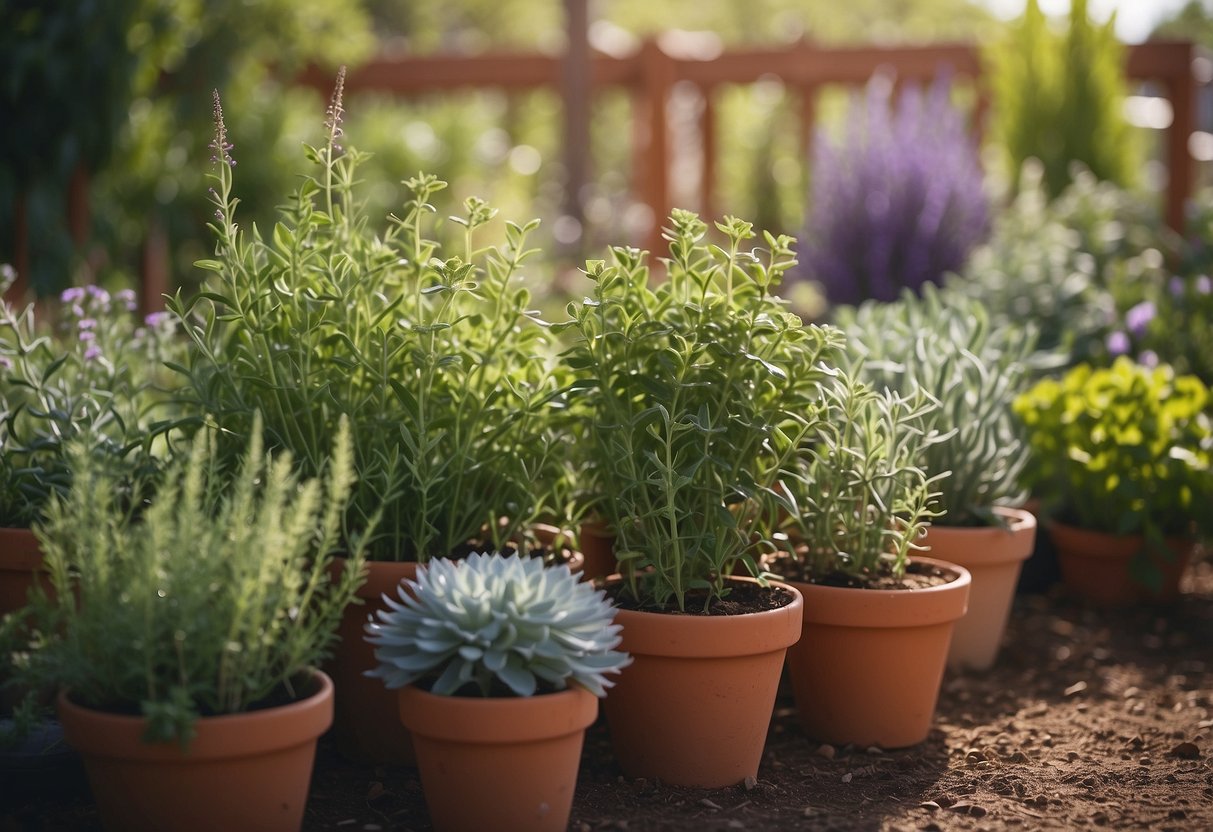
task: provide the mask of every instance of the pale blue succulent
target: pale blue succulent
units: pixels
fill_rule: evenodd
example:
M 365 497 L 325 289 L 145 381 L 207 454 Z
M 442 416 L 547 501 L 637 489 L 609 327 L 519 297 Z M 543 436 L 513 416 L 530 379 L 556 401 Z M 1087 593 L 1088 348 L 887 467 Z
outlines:
M 367 674 L 382 679 L 392 690 L 434 676 L 430 692 L 439 695 L 456 695 L 471 688 L 486 696 L 494 695 L 495 680 L 517 696 L 531 696 L 541 688 L 560 691 L 575 683 L 601 698 L 612 683 L 605 677 L 630 663 L 630 657 L 615 649 L 620 643 L 620 625 L 613 624 L 614 608 L 603 592 L 577 579 L 566 566 L 545 567 L 541 559 L 474 553 L 458 562 L 438 558 L 419 568 L 416 580 L 403 582 L 398 589 L 399 601 L 383 596 L 389 607 L 366 625 L 367 641 L 374 645 L 378 666 Z

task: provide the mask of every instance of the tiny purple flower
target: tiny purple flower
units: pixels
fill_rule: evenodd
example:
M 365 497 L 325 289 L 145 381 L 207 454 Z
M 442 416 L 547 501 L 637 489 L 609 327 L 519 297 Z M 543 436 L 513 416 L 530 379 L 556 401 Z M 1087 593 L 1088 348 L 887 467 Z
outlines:
M 103 304 L 108 304 L 110 300 L 110 295 L 105 289 L 91 284 L 86 287 L 86 290 L 90 296 Z
M 134 311 L 136 307 L 136 296 L 134 291 L 130 289 L 122 289 L 115 295 L 116 299 L 123 303 L 127 311 Z
M 85 297 L 85 291 L 83 287 L 70 287 L 62 292 L 59 299 L 65 304 L 76 304 Z
M 84 308 L 78 303 L 73 303 L 70 307 L 71 314 L 78 318 L 83 318 L 86 314 Z
M 0 355 L 0 369 L 7 370 L 11 370 L 14 366 L 11 359 L 4 355 Z
M 91 330 L 95 329 L 97 325 L 97 321 L 92 318 L 83 318 L 78 321 L 77 324 L 78 329 L 83 330 Z
M 79 333 L 78 338 L 80 342 L 90 342 L 96 340 L 96 333 L 90 330 L 84 330 Z
M 1110 354 L 1114 356 L 1124 355 L 1128 352 L 1130 345 L 1128 336 L 1122 331 L 1113 331 L 1107 338 L 1106 346 Z
M 1183 279 L 1178 276 L 1172 276 L 1169 280 L 1168 284 L 1170 293 L 1172 297 L 1177 299 L 1182 297 L 1185 291 L 1185 284 Z
M 1138 357 L 1137 362 L 1141 365 L 1148 368 L 1156 368 L 1159 364 L 1159 356 L 1152 350 L 1145 350 Z
M 149 327 L 156 328 L 161 326 L 169 320 L 169 313 L 165 311 L 153 312 L 145 316 L 144 323 Z
M 93 361 L 99 358 L 102 353 L 100 348 L 95 345 L 90 345 L 84 354 L 84 361 Z
M 1156 308 L 1153 302 L 1147 300 L 1139 303 L 1128 310 L 1125 316 L 1125 323 L 1128 330 L 1135 335 L 1142 335 L 1150 321 L 1156 316 Z
M 1196 291 L 1202 295 L 1208 295 L 1213 289 L 1213 282 L 1208 275 L 1201 275 L 1196 278 L 1195 285 Z

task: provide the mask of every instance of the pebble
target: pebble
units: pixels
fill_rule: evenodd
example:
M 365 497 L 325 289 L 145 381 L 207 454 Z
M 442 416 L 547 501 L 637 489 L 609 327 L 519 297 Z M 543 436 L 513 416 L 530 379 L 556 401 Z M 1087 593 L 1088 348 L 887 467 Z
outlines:
M 756 777 L 752 776 L 747 776 L 744 781 L 744 787 L 746 791 L 750 791 L 754 790 L 757 786 L 757 781 Z
M 842 776 L 841 781 L 844 783 L 850 783 L 853 778 L 853 774 L 850 772 L 848 772 Z
M 1140 694 L 1140 689 L 1134 686 L 1130 686 L 1124 690 L 1122 696 L 1126 699 L 1132 699 L 1136 697 Z
M 1068 697 L 1072 696 L 1087 690 L 1089 684 L 1085 681 L 1079 681 L 1066 688 L 1064 691 L 1064 695 Z
M 700 799 L 700 804 L 708 808 L 715 810 L 720 810 L 722 807 L 711 800 L 707 798 Z
M 1199 759 L 1201 756 L 1200 748 L 1193 742 L 1181 742 L 1171 749 L 1170 754 L 1181 759 L 1192 760 Z
M 836 755 L 836 750 L 834 746 L 829 744 L 821 744 L 816 751 L 816 754 L 828 760 L 833 760 Z

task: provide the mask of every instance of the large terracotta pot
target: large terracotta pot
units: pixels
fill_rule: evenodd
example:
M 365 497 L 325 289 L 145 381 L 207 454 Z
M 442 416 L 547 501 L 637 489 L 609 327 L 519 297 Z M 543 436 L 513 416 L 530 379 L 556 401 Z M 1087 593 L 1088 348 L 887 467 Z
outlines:
M 1057 551 L 1063 582 L 1070 591 L 1082 598 L 1103 606 L 1121 606 L 1147 602 L 1168 602 L 1178 597 L 1180 581 L 1196 547 L 1195 542 L 1184 539 L 1169 539 L 1165 542 L 1173 557 L 1169 558 L 1152 551 L 1146 555 L 1161 574 L 1161 583 L 1157 591 L 1140 582 L 1133 574 L 1131 563 L 1146 547 L 1143 536 L 1119 536 L 1104 532 L 1092 531 L 1054 522 L 1049 525 L 1049 532 Z
M 317 672 L 318 690 L 306 699 L 283 706 L 241 714 L 204 718 L 196 723 L 197 734 L 184 752 L 178 743 L 147 744 L 141 740 L 147 724 L 145 718 L 94 711 L 74 704 L 65 692 L 58 697 L 58 709 L 66 741 L 80 752 L 104 827 L 115 832 L 214 832 L 218 830 L 257 830 L 261 832 L 291 832 L 302 825 L 318 737 L 330 726 L 333 714 L 333 686 L 327 675 Z
M 45 592 L 53 589 L 43 568 L 43 556 L 34 533 L 30 529 L 18 528 L 0 528 L 0 616 L 16 611 L 26 605 L 28 595 L 37 578 Z
M 994 508 L 995 513 L 1009 522 L 1007 527 L 949 527 L 932 525 L 922 543 L 929 548 L 931 557 L 961 566 L 968 570 L 972 578 L 967 613 L 955 624 L 948 656 L 948 667 L 984 670 L 992 666 L 997 656 L 1009 615 L 1013 598 L 1023 563 L 1033 552 L 1037 526 L 1036 516 L 1026 511 L 1007 508 Z
M 727 787 L 757 776 L 786 650 L 799 637 L 805 605 L 799 592 L 783 584 L 772 584 L 794 594 L 792 602 L 780 608 L 752 614 L 709 616 L 618 610 L 615 621 L 623 627 L 621 649 L 631 654 L 634 662 L 625 669 L 603 703 L 616 755 L 626 776 L 659 778 L 669 784 L 708 788 Z
M 439 697 L 409 685 L 398 692 L 399 717 L 412 731 L 420 777 L 434 829 L 441 831 L 554 832 L 567 829 L 576 783 L 585 729 L 596 719 L 599 701 L 581 688 L 524 698 Z
M 850 743 L 860 747 L 898 748 L 914 745 L 926 739 L 932 722 L 955 622 L 965 614 L 971 579 L 965 568 L 932 559 L 914 558 L 911 563 L 932 565 L 956 576 L 948 583 L 923 590 L 881 590 L 834 587 L 795 582 L 805 599 L 804 631 L 798 643 L 788 651 L 788 665 L 801 723 L 809 737 L 838 745 Z
M 584 558 L 583 575 L 585 580 L 593 580 L 605 578 L 617 572 L 618 568 L 614 552 L 615 535 L 604 521 L 594 519 L 585 521 L 580 525 L 578 538 L 579 546 Z
M 325 668 L 332 675 L 335 687 L 335 709 L 334 732 L 338 751 L 349 760 L 366 763 L 391 763 L 412 764 L 414 760 L 411 735 L 400 723 L 396 692 L 387 689 L 381 679 L 366 677 L 365 673 L 377 666 L 373 646 L 365 640 L 365 625 L 377 611 L 388 609 L 382 599 L 385 594 L 394 599 L 398 597 L 397 588 L 402 580 L 416 578 L 417 563 L 367 562 L 367 580 L 356 592 L 363 603 L 349 605 L 344 612 L 338 631 L 339 639 L 332 658 Z M 344 559 L 335 559 L 333 568 L 337 574 L 344 569 Z

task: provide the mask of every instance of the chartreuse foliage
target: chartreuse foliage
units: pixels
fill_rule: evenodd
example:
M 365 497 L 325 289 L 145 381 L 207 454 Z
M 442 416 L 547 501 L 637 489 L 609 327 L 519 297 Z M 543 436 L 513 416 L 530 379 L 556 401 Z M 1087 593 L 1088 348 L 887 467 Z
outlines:
M 1045 379 L 1017 399 L 1013 407 L 1025 426 L 1031 454 L 1024 481 L 1060 518 L 1079 527 L 1124 535 L 1144 535 L 1148 548 L 1165 554 L 1166 537 L 1186 537 L 1213 529 L 1209 508 L 1213 500 L 1213 431 L 1209 415 L 1210 393 L 1196 376 L 1178 375 L 1167 365 L 1147 369 L 1122 356 L 1109 368 L 1075 367 L 1060 379 Z
M 350 426 L 341 421 L 323 481 L 298 479 L 289 453 L 270 459 L 264 452 L 256 419 L 233 478 L 222 474 L 212 431 L 197 433 L 187 457 L 176 461 L 148 503 L 137 508 L 120 498 L 115 478 L 104 462 L 79 444 L 72 462 L 75 477 L 66 499 L 53 499 L 37 532 L 58 601 L 39 600 L 35 617 L 44 641 L 29 657 L 31 677 L 45 685 L 68 688 L 74 701 L 96 709 L 139 713 L 148 718 L 146 740 L 189 742 L 198 716 L 243 712 L 275 693 L 297 694 L 302 672 L 326 657 L 342 612 L 352 600 L 364 560 L 359 540 L 348 541 L 350 554 L 338 581 L 330 577 L 331 554 L 341 540 L 341 521 L 354 481 Z
M 527 695 L 564 689 L 575 683 L 601 698 L 612 684 L 606 677 L 630 663 L 627 655 L 614 649 L 621 643 L 620 626 L 612 623 L 615 609 L 602 592 L 572 573 L 567 565 L 545 566 L 541 559 L 474 553 L 458 563 L 439 558 L 418 570 L 417 579 L 399 587 L 399 602 L 387 597 L 388 609 L 377 612 L 379 620 L 366 624 L 367 640 L 375 645 L 379 666 L 368 674 L 382 679 L 390 689 L 421 681 L 436 695 Z
M 1028 363 L 1036 342 L 1032 329 L 994 324 L 982 304 L 955 292 L 924 286 L 921 298 L 907 291 L 899 301 L 886 304 L 868 302 L 857 308 L 845 307 L 837 311 L 836 322 L 848 335 L 848 355 L 856 360 L 855 370 L 878 390 L 891 389 L 908 396 L 921 387 L 941 405 L 925 412 L 919 427 L 938 436 L 938 440 L 924 444 L 916 464 L 928 474 L 950 474 L 937 481 L 938 505 L 946 513 L 935 522 L 951 526 L 994 525 L 1000 521 L 992 511 L 995 506 L 1021 503 L 1025 496 L 1018 479 L 1027 456 L 1011 408 L 1012 400 L 1028 386 Z
M 1098 178 L 1126 186 L 1133 184 L 1142 161 L 1135 137 L 1121 110 L 1128 89 L 1124 77 L 1124 47 L 1116 40 L 1113 17 L 1100 26 L 1090 21 L 1087 0 L 1071 0 L 1069 22 L 1064 34 L 1053 31 L 1036 0 L 1028 0 L 1023 16 L 988 53 L 995 103 L 994 137 L 1002 147 L 1009 172 L 1018 171 L 1027 158 L 1038 158 L 1044 165 L 1044 180 L 1050 196 L 1058 196 L 1072 180 L 1071 162 L 1081 162 Z
M 568 306 L 572 320 L 558 326 L 579 336 L 565 358 L 579 378 L 575 383 L 592 418 L 589 438 L 594 452 L 586 474 L 602 501 L 599 508 L 619 533 L 615 551 L 626 579 L 626 593 L 644 606 L 685 608 L 688 592 L 703 591 L 704 606 L 727 593 L 726 577 L 739 565 L 758 575 L 756 556 L 768 546 L 756 535 L 775 508 L 774 487 L 821 421 L 821 386 L 842 337 L 833 329 L 803 324 L 773 292 L 784 272 L 795 262 L 790 237 L 764 234 L 765 248 L 747 248 L 755 233 L 750 224 L 730 217 L 716 226 L 724 238 L 722 245 L 704 243 L 708 228 L 693 212 L 674 211 L 665 235 L 671 246 L 666 280 L 654 279 L 642 251 L 613 247 L 609 260 L 589 262 L 586 272 L 595 285 L 593 296 Z
M 496 548 L 532 519 L 544 498 L 536 489 L 550 460 L 550 412 L 556 389 L 546 331 L 528 319 L 530 296 L 519 271 L 528 255 L 527 237 L 539 221 L 506 225 L 503 245 L 482 247 L 476 240 L 496 214 L 481 199 L 467 199 L 463 215 L 449 218 L 463 229 L 457 251 L 444 251 L 429 237 L 438 208 L 433 201 L 447 184 L 423 173 L 407 181 L 411 200 L 378 232 L 360 208 L 357 170 L 362 154 L 341 145 L 342 78 L 327 112 L 325 144 L 306 151 L 313 166 L 269 233 L 236 225 L 230 150 L 216 95 L 215 257 L 197 264 L 212 273 L 203 291 L 193 298 L 175 297 L 169 305 L 184 321 L 196 348 L 186 372 L 196 407 L 236 436 L 246 433 L 256 410 L 264 414 L 268 444 L 291 450 L 309 475 L 322 469 L 331 436 L 342 418 L 350 421 L 358 477 L 346 525 L 356 532 L 382 514 L 370 555 L 377 560 L 419 560 L 445 555 L 468 540 L 490 535 Z

